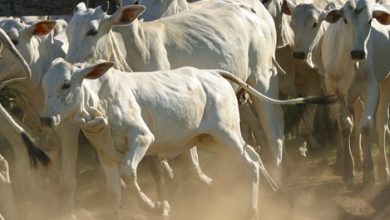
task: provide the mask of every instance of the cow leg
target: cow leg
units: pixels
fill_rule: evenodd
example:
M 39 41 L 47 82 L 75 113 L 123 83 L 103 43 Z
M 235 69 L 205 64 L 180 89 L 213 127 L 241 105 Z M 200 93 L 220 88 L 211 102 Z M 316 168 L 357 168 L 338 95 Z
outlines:
M 152 201 L 141 189 L 138 183 L 137 176 L 137 169 L 140 162 L 145 155 L 149 147 L 153 143 L 154 137 L 147 128 L 133 129 L 140 131 L 138 132 L 128 134 L 128 138 L 129 142 L 128 149 L 122 162 L 122 169 L 123 175 L 132 179 L 133 185 L 137 192 L 137 197 L 140 205 L 147 210 L 153 212 L 163 214 L 165 219 L 169 218 L 170 207 L 167 202 L 162 203 Z
M 305 112 L 306 116 L 305 114 L 300 122 L 298 129 L 299 141 L 298 143 L 304 143 L 305 141 L 309 141 L 310 145 L 311 145 L 312 149 L 318 149 L 321 147 L 320 146 L 313 136 L 312 134 L 313 132 L 313 127 L 314 123 L 315 113 L 317 106 L 312 105 L 307 107 L 307 111 Z
M 111 207 L 107 210 L 113 210 L 113 214 L 115 219 L 119 219 L 121 202 L 121 189 L 119 164 L 120 164 L 122 157 L 116 150 L 115 146 L 114 141 L 111 134 L 111 128 L 106 118 L 95 117 L 94 119 L 87 122 L 82 128 L 84 133 L 87 138 L 97 151 L 101 165 L 105 174 L 108 189 L 109 193 L 109 203 Z
M 76 126 L 67 121 L 63 121 L 59 128 L 56 130 L 58 135 L 61 142 L 61 163 L 59 176 L 60 192 L 59 198 L 61 198 L 60 211 L 60 215 L 65 215 L 64 219 L 77 219 L 73 212 L 74 204 L 74 197 L 76 186 L 76 167 L 77 163 L 78 143 L 78 137 L 80 129 Z M 66 217 L 67 215 L 71 215 L 70 217 Z
M 354 125 L 352 130 L 351 141 L 351 147 L 354 161 L 356 170 L 358 171 L 362 171 L 363 164 L 362 157 L 361 138 L 359 126 L 357 126 L 362 117 L 363 108 L 363 104 L 360 100 L 356 100 L 353 104 L 352 109 L 353 107 L 353 123 Z
M 273 154 L 274 164 L 276 165 L 275 180 L 278 185 L 282 185 L 282 160 L 283 156 L 284 126 L 283 115 L 282 110 L 280 105 L 275 105 L 262 101 L 261 101 L 254 97 L 251 97 L 258 116 L 260 122 L 266 135 L 267 141 L 270 147 Z M 258 79 L 256 83 L 253 87 L 260 92 L 270 97 L 278 97 L 278 80 L 276 76 L 272 76 L 267 83 L 265 79 Z
M 354 175 L 355 177 L 354 171 L 354 167 L 353 158 L 350 145 L 350 138 L 352 131 L 352 126 L 353 126 L 351 118 L 348 116 L 348 112 L 346 107 L 344 104 L 344 100 L 340 99 L 337 103 L 331 106 L 331 114 L 336 121 L 337 129 L 340 132 L 337 132 L 337 143 L 339 152 L 341 157 L 340 160 L 342 167 L 343 172 L 342 173 L 343 181 L 348 183 L 353 181 Z
M 389 118 L 388 109 L 390 101 L 390 95 L 388 89 L 390 85 L 390 80 L 386 79 L 381 83 L 380 88 L 380 95 L 378 107 L 377 106 L 376 121 L 377 142 L 379 149 L 378 162 L 378 179 L 385 181 L 390 181 L 390 175 L 387 158 L 386 151 L 386 133 L 388 129 L 388 124 Z
M 14 219 L 18 219 L 17 209 L 16 208 L 15 201 L 12 190 L 11 185 L 9 174 L 9 169 L 7 161 L 0 154 L 0 213 L 1 213 L 6 217 L 4 218 L 12 220 Z
M 112 206 L 113 209 L 109 208 L 108 210 L 113 210 L 114 215 L 115 219 L 119 219 L 121 203 L 121 186 L 120 179 L 119 164 L 117 161 L 113 160 L 107 156 L 104 152 L 105 151 L 97 150 L 98 156 L 104 172 L 105 174 L 107 185 L 109 192 L 109 206 Z
M 245 135 L 243 135 L 247 143 L 252 143 L 261 146 L 261 141 L 265 140 L 264 139 L 262 131 L 260 126 L 258 116 L 257 118 L 256 113 L 253 109 L 249 104 L 250 103 L 247 102 L 240 104 L 239 108 L 241 121 L 241 125 L 246 128 Z M 255 138 L 256 144 L 253 140 L 252 135 L 252 131 Z
M 159 202 L 165 206 L 169 207 L 168 208 L 163 210 L 162 216 L 167 219 L 169 218 L 169 214 L 170 210 L 168 200 L 167 202 L 167 197 L 165 185 L 165 179 L 163 174 L 164 170 L 164 167 L 161 160 L 155 156 L 152 156 L 151 161 L 151 171 L 152 175 L 156 182 L 157 188 L 157 193 Z
M 258 207 L 259 185 L 259 167 L 260 169 L 259 161 L 260 159 L 255 151 L 254 151 L 252 146 L 246 144 L 241 137 L 235 134 L 229 134 L 229 132 L 221 133 L 212 135 L 218 144 L 224 147 L 228 147 L 229 149 L 238 160 L 242 162 L 249 174 L 251 179 L 251 199 L 250 204 L 251 211 L 250 220 L 258 220 Z
M 200 167 L 198 154 L 197 149 L 195 146 L 188 151 L 186 151 L 183 153 L 184 161 L 188 163 L 191 162 L 191 171 L 198 177 L 200 181 L 209 185 L 211 184 L 213 180 L 203 173 L 202 169 Z
M 378 85 L 373 73 L 368 74 L 368 75 L 364 85 L 365 85 L 364 89 L 361 94 L 361 98 L 364 104 L 364 109 L 361 120 L 359 125 L 362 137 L 363 159 L 363 185 L 370 186 L 375 184 L 374 168 L 373 164 L 373 160 L 371 152 L 372 140 L 375 116 L 377 105 L 378 105 L 379 93 Z

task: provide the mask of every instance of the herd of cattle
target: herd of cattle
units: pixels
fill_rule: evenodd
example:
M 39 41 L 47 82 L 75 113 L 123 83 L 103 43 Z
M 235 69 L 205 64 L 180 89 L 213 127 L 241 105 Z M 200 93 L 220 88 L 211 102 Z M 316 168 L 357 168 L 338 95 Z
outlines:
M 170 207 L 164 192 L 164 172 L 173 173 L 168 160 L 180 155 L 193 168 L 192 172 L 208 185 L 213 181 L 200 169 L 197 148 L 226 147 L 248 172 L 251 183 L 248 203 L 250 220 L 258 219 L 258 196 L 260 171 L 274 190 L 283 184 L 284 121 L 281 104 L 309 104 L 299 127 L 299 136 L 312 145 L 318 145 L 311 134 L 317 104 L 329 104 L 330 114 L 335 123 L 336 139 L 342 168 L 342 177 L 345 182 L 353 181 L 356 168 L 361 167 L 363 172 L 363 184 L 370 186 L 375 183 L 374 168 L 371 147 L 374 143 L 379 147 L 377 179 L 389 182 L 390 174 L 386 156 L 385 139 L 387 132 L 390 82 L 388 78 L 390 71 L 390 7 L 385 1 L 363 0 L 209 0 L 190 2 L 183 0 L 126 0 L 120 10 L 111 15 L 106 14 L 108 5 L 89 9 L 83 2 L 77 5 L 70 20 L 48 20 L 26 21 L 22 18 L 10 17 L 0 19 L 0 87 L 14 91 L 16 104 L 23 111 L 23 118 L 11 116 L 0 104 L 0 115 L 4 124 L 0 128 L 0 133 L 8 140 L 14 154 L 14 174 L 10 180 L 7 161 L 0 155 L 0 219 L 12 220 L 19 219 L 11 187 L 12 182 L 28 184 L 34 178 L 29 166 L 57 164 L 61 199 L 60 212 L 65 219 L 75 218 L 73 209 L 76 184 L 76 167 L 79 132 L 83 133 L 97 151 L 106 179 L 110 200 L 110 211 L 115 219 L 120 219 L 121 195 L 121 178 L 134 187 L 138 199 L 148 211 L 160 213 L 164 219 L 169 219 Z M 159 194 L 158 201 L 154 201 L 143 192 L 137 180 L 137 167 L 144 157 L 148 157 Z M 249 143 L 269 147 L 273 155 L 271 159 L 275 170 L 271 175 L 267 172 L 259 155 Z M 278 101 L 280 92 L 293 97 L 302 96 L 306 97 Z M 60 146 L 59 156 L 55 158 L 52 145 Z M 307 86 L 300 87 L 304 80 Z

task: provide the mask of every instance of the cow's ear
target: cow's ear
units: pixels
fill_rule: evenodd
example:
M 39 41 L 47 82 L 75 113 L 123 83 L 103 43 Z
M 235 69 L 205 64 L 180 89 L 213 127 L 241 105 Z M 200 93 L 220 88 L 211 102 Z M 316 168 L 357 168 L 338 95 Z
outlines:
M 339 9 L 334 9 L 327 12 L 327 13 L 325 17 L 325 20 L 330 23 L 334 23 L 338 21 L 342 16 L 343 18 L 343 11 Z
M 282 13 L 290 16 L 293 14 L 296 7 L 296 5 L 292 2 L 289 0 L 284 0 L 282 5 L 281 8 Z
M 383 25 L 389 25 L 390 23 L 390 13 L 385 10 L 381 9 L 377 9 L 379 10 L 374 10 L 373 12 L 373 16 L 377 21 Z
M 42 20 L 44 21 L 40 21 L 33 24 L 28 28 L 30 31 L 32 35 L 44 36 L 45 35 L 49 34 L 54 28 L 56 24 L 56 21 L 50 20 Z
M 95 64 L 93 65 L 85 68 L 81 73 L 83 78 L 86 79 L 97 79 L 99 78 L 107 72 L 114 64 L 113 62 L 101 62 L 103 63 Z
M 125 25 L 129 24 L 139 17 L 145 10 L 146 9 L 145 6 L 139 5 L 132 5 L 130 6 L 124 7 L 116 12 L 112 15 L 110 17 L 111 25 Z

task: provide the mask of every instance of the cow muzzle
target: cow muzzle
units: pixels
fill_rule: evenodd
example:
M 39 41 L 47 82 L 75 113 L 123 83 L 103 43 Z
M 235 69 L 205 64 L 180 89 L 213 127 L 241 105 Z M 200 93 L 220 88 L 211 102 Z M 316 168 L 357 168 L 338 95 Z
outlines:
M 362 60 L 366 59 L 366 55 L 365 51 L 361 50 L 352 50 L 351 53 L 351 58 L 354 60 Z
M 55 116 L 49 117 L 44 116 L 40 117 L 40 122 L 43 127 L 52 127 L 56 126 L 60 123 L 60 119 L 59 115 Z
M 293 54 L 293 58 L 296 60 L 302 60 L 306 59 L 307 56 L 305 52 L 294 51 Z
M 44 127 L 52 127 L 54 124 L 54 119 L 50 117 L 41 117 L 40 120 L 41 125 Z

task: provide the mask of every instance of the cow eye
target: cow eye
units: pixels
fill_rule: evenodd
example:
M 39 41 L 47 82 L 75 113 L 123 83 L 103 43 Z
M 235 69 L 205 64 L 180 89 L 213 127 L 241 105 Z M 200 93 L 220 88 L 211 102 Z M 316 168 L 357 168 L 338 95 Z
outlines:
M 99 32 L 95 29 L 92 29 L 87 32 L 87 36 L 94 36 Z
M 371 25 L 372 21 L 372 20 L 371 18 L 368 22 L 368 25 Z
M 11 42 L 15 45 L 19 44 L 18 43 L 18 40 L 13 40 L 15 39 L 11 40 Z
M 314 23 L 312 27 L 312 28 L 316 28 L 318 26 L 318 22 L 314 22 Z
M 70 83 L 66 83 L 62 85 L 61 89 L 66 89 L 70 88 L 71 84 Z
M 343 19 L 345 24 L 348 24 L 348 22 L 345 18 Z

